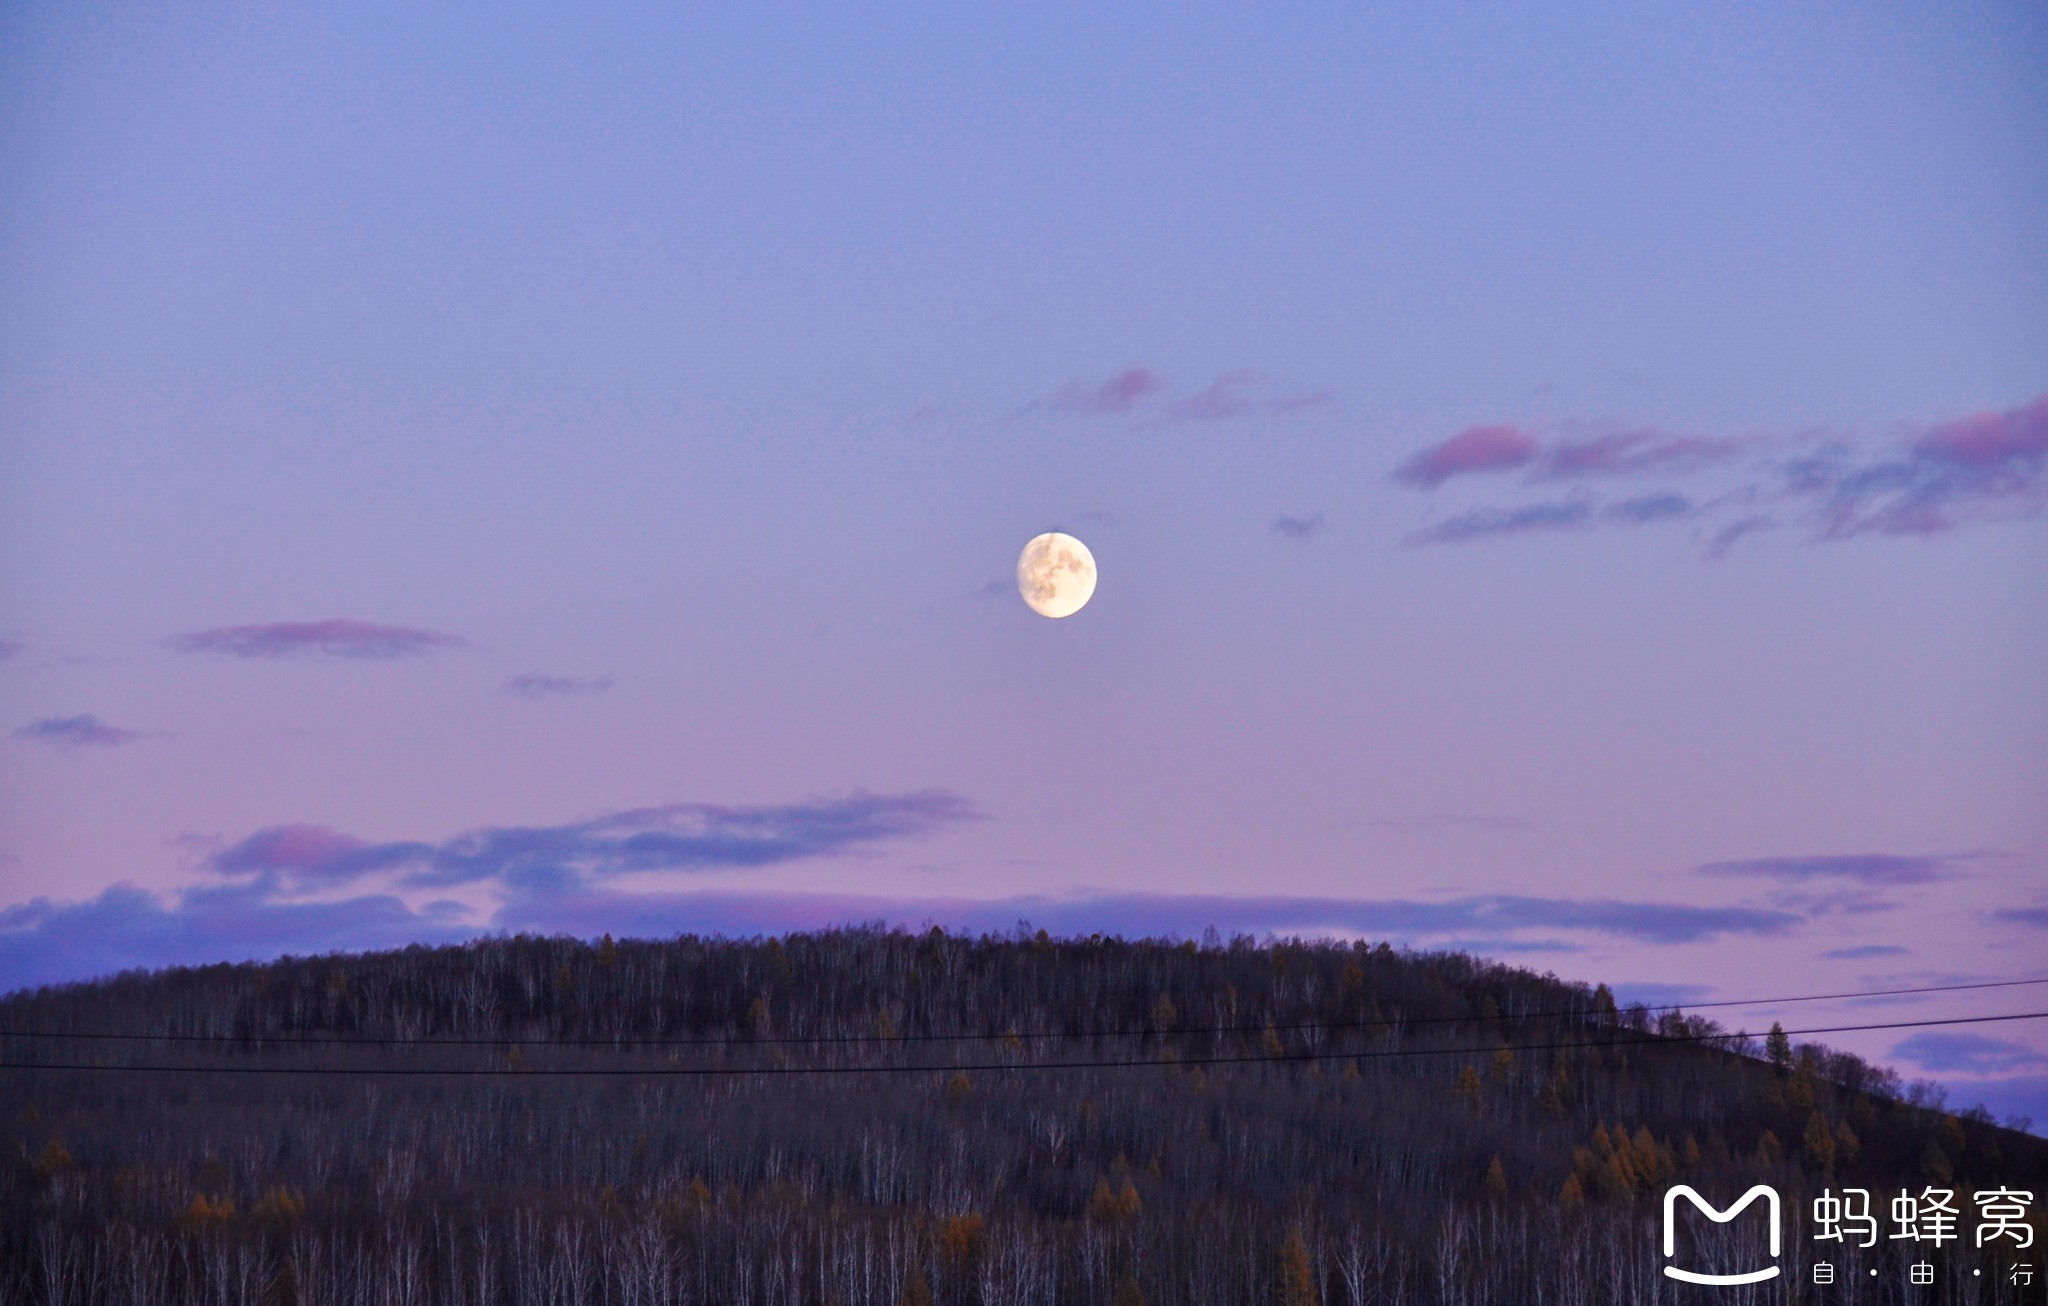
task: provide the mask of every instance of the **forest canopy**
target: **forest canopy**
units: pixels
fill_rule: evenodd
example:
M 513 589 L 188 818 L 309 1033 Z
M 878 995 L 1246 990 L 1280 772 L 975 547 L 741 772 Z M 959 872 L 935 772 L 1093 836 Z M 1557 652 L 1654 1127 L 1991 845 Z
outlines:
M 1733 1030 L 1679 1011 L 1617 1006 L 1609 991 L 1458 955 L 1295 939 L 1054 938 L 1023 925 L 1005 937 L 855 928 L 755 940 L 492 937 L 457 946 L 134 973 L 0 999 L 7 1157 L 0 1223 L 0 1302 L 1115 1303 L 1623 1301 L 1657 1283 L 1656 1195 L 1673 1181 L 1726 1190 L 1768 1181 L 1796 1202 L 1825 1185 L 1991 1184 L 2048 1172 L 2048 1147 L 1847 1053 Z M 1701 1255 L 1742 1258 L 1732 1240 Z

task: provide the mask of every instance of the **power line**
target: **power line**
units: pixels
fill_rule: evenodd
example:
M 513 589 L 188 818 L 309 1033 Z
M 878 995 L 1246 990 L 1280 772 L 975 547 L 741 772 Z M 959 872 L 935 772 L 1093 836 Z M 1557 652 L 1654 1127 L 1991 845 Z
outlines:
M 1518 1052 L 1694 1045 L 1728 1039 L 1726 1034 L 1646 1035 L 1636 1038 L 1532 1044 L 1299 1053 L 1018 1063 L 960 1063 L 929 1065 L 860 1065 L 733 1067 L 472 1067 L 444 1069 L 417 1067 L 268 1067 L 245 1065 L 141 1065 L 0 1061 L 0 1069 L 146 1073 L 332 1076 L 559 1077 L 630 1076 L 688 1078 L 860 1074 L 926 1074 L 956 1072 L 1043 1071 L 1215 1065 L 1393 1059 L 1412 1056 L 1491 1055 L 1503 1050 Z M 2025 1013 L 1816 1027 L 1782 1031 L 1788 1036 L 1962 1025 L 2048 1018 L 2048 1010 Z
M 201 1044 L 240 1044 L 255 1043 L 320 1046 L 498 1046 L 623 1047 L 760 1046 L 990 1042 L 1014 1039 L 1103 1039 L 1145 1036 L 1176 1037 L 1249 1033 L 1361 1029 L 1476 1022 L 1485 1019 L 1476 1014 L 1331 1022 L 1184 1027 L 1162 1030 L 1147 1028 L 1122 1030 L 927 1034 L 865 1034 L 757 1037 L 720 1036 L 706 1037 L 431 1037 L 262 1034 L 178 1034 L 0 1029 L 0 1037 Z M 2048 984 L 2045 978 L 1775 997 L 1645 1005 L 1633 1004 L 1624 1010 L 1649 1012 L 1698 1010 L 1993 989 Z M 1585 1017 L 1590 1012 L 1582 1007 L 1506 1014 L 1492 1018 L 1504 1022 Z

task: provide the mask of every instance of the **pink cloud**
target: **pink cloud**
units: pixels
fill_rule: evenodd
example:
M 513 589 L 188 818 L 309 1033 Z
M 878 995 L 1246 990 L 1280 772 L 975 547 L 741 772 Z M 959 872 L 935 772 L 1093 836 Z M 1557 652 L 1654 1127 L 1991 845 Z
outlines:
M 438 648 L 462 646 L 465 642 L 453 636 L 417 628 L 381 625 L 347 619 L 331 619 L 312 622 L 286 622 L 217 628 L 177 635 L 164 642 L 178 651 L 220 654 L 241 658 L 275 658 L 311 653 L 362 659 L 387 659 L 428 654 Z
M 1129 411 L 1146 398 L 1163 390 L 1166 384 L 1157 374 L 1144 367 L 1131 367 L 1100 383 L 1092 383 L 1078 380 L 1069 383 L 1043 402 L 1042 406 L 1054 410 L 1089 415 L 1117 414 Z
M 1327 404 L 1333 397 L 1327 392 L 1292 395 L 1273 393 L 1269 379 L 1257 372 L 1238 371 L 1221 375 L 1204 390 L 1173 406 L 1172 417 L 1184 420 L 1222 420 L 1257 414 L 1282 414 Z
M 1741 445 L 1736 439 L 1677 435 L 1650 429 L 1604 435 L 1556 446 L 1544 460 L 1543 475 L 1554 478 L 1652 473 L 1690 473 L 1730 457 Z
M 291 824 L 260 830 L 215 858 L 216 869 L 229 874 L 263 870 L 279 870 L 311 874 L 326 869 L 367 845 L 364 841 L 324 826 L 309 824 Z
M 2020 465 L 2028 465 L 2048 459 L 2048 395 L 2043 395 L 2025 406 L 2002 412 L 1982 412 L 1934 427 L 1915 442 L 1915 451 L 1920 455 L 1975 469 L 1989 470 Z
M 1511 424 L 1469 427 L 1439 444 L 1415 454 L 1395 472 L 1397 479 L 1432 489 L 1454 476 L 1512 468 L 1526 464 L 1537 455 L 1537 441 L 1528 431 Z
M 1395 471 L 1395 478 L 1430 490 L 1456 475 L 1527 467 L 1526 483 L 1632 478 L 1676 480 L 1724 470 L 1748 453 L 1765 455 L 1750 466 L 1734 468 L 1734 482 L 1708 495 L 1681 495 L 1671 489 L 1606 504 L 1594 501 L 1474 510 L 1411 535 L 1410 543 L 1438 543 L 1577 527 L 1595 516 L 1612 523 L 1693 522 L 1707 533 L 1707 557 L 1723 558 L 1740 539 L 1776 525 L 1810 525 L 1815 540 L 1838 541 L 1864 536 L 1941 536 L 1981 522 L 2032 519 L 2048 508 L 2048 394 L 2013 409 L 1983 412 L 1909 432 L 1903 442 L 1879 449 L 1869 437 L 1811 432 L 1799 437 L 1677 435 L 1654 427 L 1540 440 L 1526 428 L 1508 424 L 1472 427 L 1415 454 Z M 1801 512 L 1774 511 L 1804 501 Z

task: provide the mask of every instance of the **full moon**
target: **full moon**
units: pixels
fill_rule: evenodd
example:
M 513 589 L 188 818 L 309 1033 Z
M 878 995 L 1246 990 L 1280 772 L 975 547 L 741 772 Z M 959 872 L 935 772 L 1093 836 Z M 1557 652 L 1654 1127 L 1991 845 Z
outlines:
M 1065 618 L 1088 604 L 1098 582 L 1094 556 L 1081 541 L 1065 534 L 1055 532 L 1038 535 L 1026 544 L 1017 563 L 1017 584 L 1024 601 L 1036 612 L 1048 618 Z

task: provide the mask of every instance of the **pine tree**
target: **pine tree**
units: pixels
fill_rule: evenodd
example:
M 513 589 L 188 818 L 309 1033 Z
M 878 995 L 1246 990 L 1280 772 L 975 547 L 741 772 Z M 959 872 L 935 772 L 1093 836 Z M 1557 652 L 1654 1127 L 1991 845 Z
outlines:
M 1774 1022 L 1765 1042 L 1766 1057 L 1770 1064 L 1782 1074 L 1789 1073 L 1792 1059 L 1792 1049 L 1789 1037 L 1785 1032 L 1779 1022 Z

